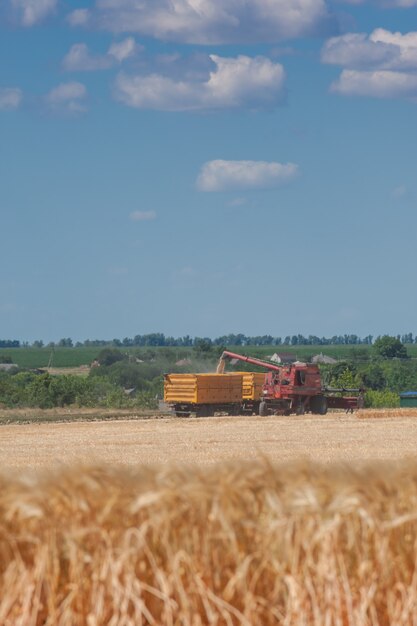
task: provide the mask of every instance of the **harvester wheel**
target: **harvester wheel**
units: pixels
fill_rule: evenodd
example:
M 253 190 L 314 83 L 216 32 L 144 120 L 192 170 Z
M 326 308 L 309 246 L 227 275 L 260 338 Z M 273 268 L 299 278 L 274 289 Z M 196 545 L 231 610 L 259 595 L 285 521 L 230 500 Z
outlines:
M 259 415 L 262 416 L 267 416 L 268 414 L 268 409 L 267 404 L 265 401 L 261 401 L 259 407 Z
M 313 414 L 325 415 L 327 412 L 327 399 L 325 396 L 319 395 L 314 397 L 313 397 L 310 402 L 310 407 Z

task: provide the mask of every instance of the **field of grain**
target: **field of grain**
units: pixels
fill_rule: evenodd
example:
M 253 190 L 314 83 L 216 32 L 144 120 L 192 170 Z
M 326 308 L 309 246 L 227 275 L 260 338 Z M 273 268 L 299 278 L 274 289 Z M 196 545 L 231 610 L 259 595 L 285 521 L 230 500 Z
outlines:
M 417 412 L 360 417 L 336 413 L 321 417 L 218 417 L 206 419 L 161 419 L 14 424 L 0 426 L 0 624 L 6 626 L 132 626 L 140 625 L 201 626 L 270 626 L 414 626 L 417 622 Z
M 224 625 L 267 626 L 272 624 L 326 626 L 415 625 L 417 618 L 417 463 L 405 462 L 394 466 L 372 465 L 359 470 L 334 466 L 326 467 L 305 463 L 277 466 L 264 462 L 215 464 L 206 468 L 150 467 L 78 467 L 39 477 L 27 472 L 16 478 L 4 473 L 0 478 L 0 623 L 5 626 L 49 626 Z

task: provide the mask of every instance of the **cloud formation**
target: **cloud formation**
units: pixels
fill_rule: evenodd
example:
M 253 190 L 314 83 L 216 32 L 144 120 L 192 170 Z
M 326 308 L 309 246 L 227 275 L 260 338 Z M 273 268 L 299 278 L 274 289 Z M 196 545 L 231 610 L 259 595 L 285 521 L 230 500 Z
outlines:
M 63 69 L 67 71 L 95 71 L 108 69 L 134 55 L 139 48 L 132 37 L 130 37 L 122 41 L 111 45 L 108 51 L 105 55 L 100 55 L 92 54 L 86 44 L 82 43 L 74 44 L 64 58 L 62 64 Z
M 135 211 L 130 214 L 130 219 L 133 221 L 150 221 L 156 219 L 157 215 L 155 211 L 151 210 L 149 211 Z
M 49 92 L 46 97 L 46 101 L 50 109 L 66 113 L 81 113 L 86 111 L 86 107 L 83 102 L 87 94 L 86 86 L 78 82 L 68 82 L 66 83 L 62 83 Z
M 379 6 L 383 8 L 411 8 L 417 5 L 417 0 L 374 0 L 370 3 Z M 348 4 L 357 5 L 364 4 L 370 0 L 342 0 Z
M 90 20 L 91 16 L 89 9 L 76 9 L 66 16 L 67 21 L 70 25 L 74 27 L 79 26 L 86 26 Z
M 107 55 L 93 55 L 89 50 L 87 45 L 83 43 L 78 43 L 73 45 L 62 61 L 62 66 L 65 71 L 93 71 L 106 69 L 110 68 L 113 63 L 113 59 Z
M 298 165 L 291 163 L 283 164 L 276 162 L 254 161 L 236 161 L 215 160 L 205 163 L 202 167 L 196 183 L 198 190 L 206 192 L 216 192 L 233 190 L 254 189 L 262 189 L 275 187 L 296 177 L 298 173 Z
M 77 25 L 84 20 L 90 19 L 100 28 L 114 32 L 135 32 L 163 40 L 197 44 L 213 44 L 275 42 L 296 37 L 335 32 L 336 22 L 329 14 L 324 0 L 235 0 L 96 0 L 95 8 L 89 13 L 80 13 L 79 9 L 69 16 L 69 22 Z
M 391 193 L 391 197 L 395 199 L 401 199 L 408 195 L 408 190 L 406 186 L 404 185 L 400 185 L 393 189 Z
M 324 63 L 340 65 L 350 69 L 368 69 L 401 70 L 417 69 L 417 32 L 410 32 L 404 35 L 398 32 L 392 32 L 379 28 L 372 32 L 369 36 L 363 33 L 358 34 L 350 33 L 329 39 L 322 48 L 322 59 Z
M 325 43 L 322 49 L 322 62 L 330 64 L 340 65 L 344 68 L 340 76 L 331 86 L 331 91 L 346 95 L 367 96 L 381 98 L 416 98 L 417 70 L 417 31 L 403 34 L 378 28 L 369 35 L 349 33 L 339 37 L 332 38 Z
M 22 91 L 18 88 L 12 87 L 14 88 L 4 88 L 0 89 L 0 110 L 11 110 L 16 109 L 20 106 L 23 96 Z
M 134 55 L 137 50 L 137 46 L 135 41 L 133 37 L 129 37 L 124 40 L 120 42 L 111 45 L 108 51 L 108 56 L 115 58 L 119 63 Z
M 205 80 L 180 79 L 176 80 L 160 74 L 154 74 L 143 76 L 130 76 L 122 73 L 116 78 L 115 92 L 116 99 L 130 106 L 142 109 L 152 109 L 164 111 L 191 111 L 250 108 L 274 107 L 282 101 L 285 95 L 284 85 L 285 81 L 285 73 L 281 64 L 275 63 L 264 57 L 255 57 L 239 56 L 235 58 L 226 58 L 215 55 L 209 55 L 214 67 Z
M 30 27 L 41 21 L 54 11 L 57 5 L 57 0 L 9 0 L 12 12 L 23 26 Z
M 345 95 L 364 96 L 382 98 L 413 98 L 417 97 L 417 75 L 405 72 L 381 71 L 367 71 L 343 70 L 340 76 L 331 86 L 331 91 Z

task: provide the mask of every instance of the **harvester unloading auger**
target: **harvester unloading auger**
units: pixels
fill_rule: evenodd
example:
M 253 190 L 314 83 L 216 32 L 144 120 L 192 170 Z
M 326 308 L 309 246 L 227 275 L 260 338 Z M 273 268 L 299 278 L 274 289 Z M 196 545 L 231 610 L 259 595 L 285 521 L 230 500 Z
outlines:
M 319 365 L 300 363 L 278 365 L 271 362 L 227 351 L 223 351 L 216 370 L 218 374 L 224 373 L 227 360 L 237 360 L 252 364 L 267 370 L 262 391 L 262 395 L 259 405 L 259 415 L 265 416 L 269 414 L 280 414 L 289 415 L 294 412 L 299 415 L 309 411 L 315 414 L 323 415 L 327 413 L 328 408 L 340 408 L 349 411 L 363 407 L 363 389 L 337 389 L 324 387 L 322 383 Z M 341 395 L 345 393 L 356 394 L 347 396 Z

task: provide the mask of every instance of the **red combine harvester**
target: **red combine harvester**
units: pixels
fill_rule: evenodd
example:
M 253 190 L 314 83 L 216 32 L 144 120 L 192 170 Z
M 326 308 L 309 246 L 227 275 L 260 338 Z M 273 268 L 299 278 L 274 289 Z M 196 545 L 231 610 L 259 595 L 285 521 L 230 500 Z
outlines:
M 278 414 L 289 415 L 293 413 L 300 415 L 309 411 L 315 414 L 323 415 L 327 413 L 328 408 L 337 408 L 344 409 L 348 412 L 363 407 L 363 389 L 341 389 L 327 388 L 322 385 L 319 367 L 314 364 L 297 363 L 280 365 L 259 359 L 234 353 L 229 351 L 223 351 L 217 370 L 218 373 L 223 373 L 225 368 L 226 360 L 237 360 L 249 363 L 267 369 L 259 409 L 259 415 Z M 342 396 L 344 393 L 349 393 L 357 395 Z

